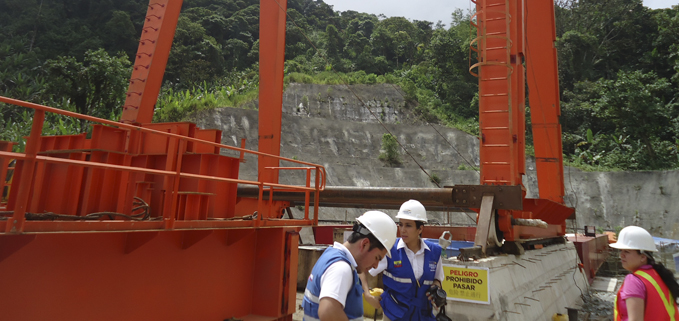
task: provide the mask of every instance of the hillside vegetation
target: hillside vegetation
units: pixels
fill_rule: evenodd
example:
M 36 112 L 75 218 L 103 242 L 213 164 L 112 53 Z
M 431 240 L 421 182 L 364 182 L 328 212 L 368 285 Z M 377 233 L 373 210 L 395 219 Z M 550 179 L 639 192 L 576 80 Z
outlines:
M 596 170 L 627 170 L 672 169 L 679 167 L 677 148 L 679 144 L 679 8 L 652 10 L 643 6 L 641 0 L 557 0 L 556 10 L 562 116 L 565 158 L 573 164 Z M 470 57 L 469 43 L 476 31 L 469 26 L 469 13 L 451 12 L 452 24 L 379 16 L 351 11 L 338 12 L 321 0 L 289 0 L 286 36 L 286 82 L 338 84 L 392 83 L 401 87 L 409 107 L 424 120 L 458 127 L 473 134 L 478 131 L 477 79 L 468 73 Z M 0 95 L 44 104 L 100 117 L 115 119 L 119 117 L 148 2 L 144 0 L 103 1 L 99 0 L 0 0 Z M 196 110 L 225 106 L 238 106 L 257 98 L 258 70 L 259 0 L 185 0 L 176 33 L 155 115 L 158 121 L 179 120 Z M 15 107 L 1 105 L 0 139 L 17 141 L 29 131 L 31 114 Z M 50 115 L 45 134 L 67 134 L 87 130 L 87 124 Z

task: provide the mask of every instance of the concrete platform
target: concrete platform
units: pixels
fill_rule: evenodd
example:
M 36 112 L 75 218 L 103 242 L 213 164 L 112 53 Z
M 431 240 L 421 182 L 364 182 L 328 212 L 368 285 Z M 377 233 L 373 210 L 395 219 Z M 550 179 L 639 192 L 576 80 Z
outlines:
M 579 262 L 574 244 L 569 242 L 565 244 L 548 246 L 542 249 L 526 251 L 525 255 L 503 255 L 470 262 L 461 262 L 454 258 L 444 260 L 444 270 L 447 279 L 443 286 L 449 295 L 446 311 L 448 316 L 454 321 L 482 321 L 493 320 L 512 321 L 551 320 L 555 313 L 567 314 L 566 306 L 576 308 L 582 304 L 581 294 L 588 292 L 588 284 L 586 276 L 577 266 Z M 451 300 L 454 291 L 459 298 Z M 488 292 L 484 294 L 484 284 Z
M 603 292 L 615 292 L 617 288 L 618 282 L 619 281 L 615 278 L 601 277 L 595 277 L 593 282 L 591 285 L 591 290 Z

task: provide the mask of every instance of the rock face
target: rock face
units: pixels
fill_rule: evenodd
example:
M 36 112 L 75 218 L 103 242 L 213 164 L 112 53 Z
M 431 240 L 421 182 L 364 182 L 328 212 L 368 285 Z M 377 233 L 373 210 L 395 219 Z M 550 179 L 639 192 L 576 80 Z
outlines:
M 440 178 L 440 185 L 478 184 L 480 175 L 471 167 L 479 165 L 479 143 L 477 138 L 455 129 L 423 123 L 407 108 L 399 88 L 389 85 L 369 85 L 343 86 L 290 84 L 284 94 L 281 142 L 281 156 L 323 165 L 327 169 L 327 186 L 398 187 L 436 187 L 419 167 Z M 577 221 L 568 223 L 568 227 L 590 225 L 609 229 L 635 224 L 647 229 L 656 236 L 679 238 L 679 198 L 672 197 L 679 194 L 679 171 L 650 172 L 587 172 L 567 167 L 564 170 L 565 180 L 566 204 L 576 208 Z M 222 143 L 239 147 L 241 138 L 246 138 L 246 148 L 257 151 L 258 135 L 258 111 L 253 109 L 219 108 L 194 115 L 198 127 L 222 129 Z M 402 164 L 394 168 L 379 160 L 382 135 L 388 131 L 395 135 L 409 153 L 401 152 Z M 364 211 L 359 209 L 321 208 L 319 218 L 329 220 L 352 220 Z M 524 183 L 530 198 L 539 196 L 534 160 L 528 159 Z M 467 225 L 473 223 L 466 213 L 436 213 L 433 219 L 442 223 L 449 222 Z M 246 157 L 247 163 L 241 164 L 240 177 L 244 179 L 256 179 L 256 157 Z M 302 184 L 303 180 L 301 173 L 281 173 L 281 182 Z M 227 151 L 224 155 L 239 156 Z M 393 216 L 396 211 L 386 211 Z M 376 121 L 378 117 L 384 125 Z

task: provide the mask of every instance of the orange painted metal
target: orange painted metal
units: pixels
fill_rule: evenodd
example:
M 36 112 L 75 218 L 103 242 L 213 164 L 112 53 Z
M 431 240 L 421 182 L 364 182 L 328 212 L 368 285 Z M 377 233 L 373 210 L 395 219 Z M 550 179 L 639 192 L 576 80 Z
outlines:
M 262 201 L 262 195 L 288 191 L 318 194 L 325 187 L 325 169 L 321 166 L 220 144 L 216 142 L 222 133 L 214 130 L 203 130 L 190 123 L 152 124 L 138 127 L 63 111 L 45 106 L 0 97 L 0 101 L 36 109 L 37 113 L 26 154 L 0 150 L 0 159 L 17 159 L 17 171 L 7 210 L 13 211 L 12 216 L 0 222 L 0 273 L 14 277 L 4 284 L 2 318 L 12 319 L 187 320 L 228 319 L 232 317 L 247 320 L 288 320 L 295 310 L 294 287 L 289 286 L 296 280 L 298 231 L 300 227 L 315 225 L 318 218 L 282 219 L 278 213 L 281 202 Z M 279 161 L 293 162 L 293 166 L 268 169 L 273 172 L 284 170 L 305 170 L 309 178 L 304 186 L 242 180 L 238 179 L 238 169 L 242 159 L 219 155 L 222 148 L 275 158 Z M 110 125 L 94 125 L 90 139 L 84 135 L 40 137 L 44 112 L 55 112 Z M 260 191 L 258 199 L 250 199 L 259 213 L 239 211 L 237 194 L 237 184 L 256 185 Z M 145 201 L 150 211 L 149 218 L 138 221 L 129 217 L 135 213 L 131 206 L 135 196 Z M 44 220 L 33 219 L 44 212 L 59 214 Z M 85 215 L 103 212 L 101 216 L 84 220 Z M 22 216 L 17 216 L 20 204 L 24 204 Z M 25 217 L 26 212 L 30 220 L 14 220 Z
M 130 84 L 128 88 L 126 100 L 123 107 L 121 122 L 133 124 L 151 123 L 153 116 L 153 111 L 157 100 L 170 51 L 183 0 L 150 0 L 133 68 Z
M 169 231 L 157 233 L 70 233 L 0 236 L 0 253 L 9 244 L 22 247 L 0 262 L 0 273 L 13 276 L 4 278 L 0 298 L 3 308 L 1 314 L 4 320 L 223 320 L 234 318 L 246 320 L 273 320 L 294 312 L 294 293 L 286 286 L 292 282 L 290 276 L 296 277 L 296 249 L 291 246 L 297 244 L 296 228 L 216 230 L 201 236 L 204 231 Z M 281 282 L 287 276 L 287 283 Z
M 530 89 L 529 94 L 534 147 L 540 197 L 557 203 L 564 204 L 564 182 L 562 150 L 562 133 L 559 121 L 560 113 L 560 106 L 557 55 L 554 45 L 556 38 L 554 8 L 554 3 L 550 1 L 533 1 L 528 8 L 528 13 L 526 17 L 526 33 L 527 41 L 526 52 L 527 82 Z
M 473 65 L 471 69 L 478 68 L 479 86 L 479 123 L 481 140 L 480 157 L 481 184 L 504 185 L 521 185 L 521 175 L 526 171 L 523 162 L 525 151 L 525 135 L 522 128 L 525 99 L 523 88 L 523 67 L 520 55 L 521 49 L 515 39 L 522 39 L 524 29 L 519 25 L 522 21 L 522 8 L 516 6 L 516 0 L 478 0 L 476 4 L 475 23 L 478 35 L 474 42 L 477 46 L 479 62 Z
M 4 157 L 0 157 L 0 209 L 5 209 L 7 201 L 6 203 L 5 195 L 9 192 L 11 184 L 7 183 L 13 173 L 14 167 L 9 167 L 12 160 L 11 158 Z M 0 151 L 11 152 L 13 148 L 18 143 L 5 141 L 0 141 Z
M 525 81 L 530 86 L 531 116 L 536 157 L 540 199 L 526 199 L 523 192 L 524 210 L 498 210 L 497 220 L 506 240 L 513 241 L 533 235 L 550 236 L 563 235 L 565 228 L 565 219 L 575 211 L 564 205 L 563 169 L 561 143 L 561 130 L 558 121 L 559 111 L 558 80 L 555 48 L 553 46 L 555 39 L 554 10 L 553 3 L 541 2 L 530 3 L 520 0 L 477 0 L 472 24 L 477 28 L 477 38 L 472 41 L 472 48 L 477 54 L 478 62 L 470 67 L 470 72 L 479 77 L 479 96 L 480 154 L 481 184 L 500 185 L 522 185 L 522 177 L 525 173 Z M 525 233 L 529 228 L 512 226 L 510 218 L 526 218 L 541 219 L 550 224 L 548 232 Z M 528 69 L 528 79 L 524 70 L 524 59 Z
M 8 234 L 20 234 L 23 230 L 23 225 L 25 221 L 25 215 L 29 202 L 29 195 L 35 167 L 37 153 L 39 149 L 40 137 L 42 130 L 45 117 L 45 112 L 41 110 L 35 110 L 33 120 L 30 137 L 27 141 L 25 151 L 26 154 L 25 163 L 21 170 L 16 170 L 22 176 L 26 178 L 22 183 L 17 174 L 13 180 L 18 185 L 16 191 L 17 196 L 16 205 L 11 207 L 8 204 L 8 210 L 13 210 L 14 212 L 4 230 Z M 13 195 L 15 190 L 12 190 L 10 197 Z
M 287 0 L 260 0 L 259 51 L 259 85 L 258 150 L 264 153 L 275 155 L 280 155 L 280 142 L 282 114 L 283 74 L 284 69 L 285 33 Z M 258 167 L 259 181 L 278 183 L 278 171 L 267 170 L 266 167 L 278 167 L 279 163 L 277 159 L 259 155 L 258 160 Z
M 570 235 L 567 237 L 569 241 L 573 242 L 576 248 L 579 258 L 583 265 L 584 270 L 588 278 L 589 283 L 592 284 L 596 275 L 596 273 L 609 255 L 609 247 L 608 236 L 604 234 L 598 234 L 594 237 L 581 235 L 580 233 L 575 235 Z
M 565 230 L 562 226 L 558 225 L 548 225 L 547 228 L 536 227 L 526 226 L 512 226 L 511 229 L 517 240 L 520 239 L 525 240 L 545 238 L 549 238 L 554 237 L 558 235 L 564 235 Z
M 261 155 L 278 158 L 280 161 L 284 161 L 294 163 L 299 166 L 304 166 L 317 167 L 324 171 L 324 167 L 320 165 L 264 153 L 262 152 L 246 149 L 198 139 L 194 137 L 190 137 L 172 133 L 159 131 L 153 129 L 126 124 L 81 114 L 47 106 L 0 96 L 0 102 L 32 109 L 44 111 L 85 120 L 128 130 L 133 133 L 139 132 L 144 133 L 153 134 L 185 140 L 188 142 L 192 142 L 236 151 L 246 153 L 257 155 Z M 280 184 L 268 183 L 266 185 L 277 186 L 285 186 Z M 136 141 L 132 136 L 129 143 Z M 248 181 L 251 183 L 258 183 L 253 181 Z M 21 155 L 19 152 L 15 154 Z
M 182 3 L 178 0 L 151 0 L 147 14 L 120 123 L 114 122 L 3 97 L 0 101 L 37 110 L 25 154 L 0 151 L 0 159 L 18 159 L 17 172 L 7 209 L 14 212 L 7 220 L 0 220 L 0 241 L 0 273 L 13 276 L 4 285 L 0 300 L 7 305 L 0 312 L 3 319 L 193 320 L 289 320 L 296 309 L 294 283 L 296 279 L 298 233 L 301 226 L 317 225 L 319 192 L 325 187 L 325 169 L 321 166 L 280 157 L 286 0 L 262 0 L 260 24 L 260 97 L 259 152 L 221 145 L 221 131 L 201 129 L 190 123 L 150 124 Z M 45 111 L 96 122 L 91 135 L 40 137 Z M 306 210 L 304 219 L 282 219 L 283 210 L 290 203 L 271 200 L 280 190 L 306 193 L 305 207 L 309 209 L 311 192 L 315 200 L 313 219 Z M 258 182 L 238 180 L 238 170 L 245 153 L 257 154 L 259 161 Z M 306 170 L 305 186 L 278 184 L 279 170 Z M 237 184 L 258 186 L 258 198 L 237 198 Z M 222 147 L 240 152 L 240 159 L 219 155 Z M 293 162 L 293 167 L 281 167 L 280 161 Z

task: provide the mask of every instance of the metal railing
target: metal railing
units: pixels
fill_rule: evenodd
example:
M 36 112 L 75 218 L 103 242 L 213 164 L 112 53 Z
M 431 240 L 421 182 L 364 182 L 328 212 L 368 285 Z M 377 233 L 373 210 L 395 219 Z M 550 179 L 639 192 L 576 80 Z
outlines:
M 126 124 L 14 99 L 0 96 L 0 102 L 32 109 L 35 111 L 30 134 L 27 139 L 24 153 L 0 151 L 0 158 L 22 160 L 20 181 L 15 180 L 11 191 L 16 194 L 14 210 L 2 212 L 0 223 L 0 234 L 4 233 L 13 234 L 70 231 L 124 231 L 246 228 L 288 226 L 309 226 L 318 224 L 318 206 L 314 206 L 313 218 L 309 218 L 308 208 L 311 192 L 315 195 L 314 199 L 319 200 L 318 194 L 325 188 L 326 172 L 324 166 L 221 144 L 200 139 Z M 163 202 L 162 216 L 155 217 L 155 220 L 140 221 L 124 220 L 81 220 L 76 217 L 72 220 L 36 221 L 27 221 L 27 212 L 36 172 L 36 165 L 41 164 L 63 164 L 85 168 L 121 171 L 125 173 L 136 173 L 160 175 L 173 180 L 171 195 L 171 203 Z M 119 128 L 128 131 L 127 149 L 131 132 L 138 132 L 163 136 L 169 139 L 171 149 L 177 152 L 173 155 L 168 154 L 168 161 L 173 158 L 176 170 L 165 170 L 55 157 L 39 154 L 40 140 L 45 118 L 47 112 L 63 115 Z M 258 186 L 259 192 L 257 203 L 258 213 L 270 213 L 274 203 L 272 195 L 279 191 L 292 191 L 301 192 L 306 195 L 305 214 L 303 219 L 282 219 L 265 217 L 265 215 L 251 215 L 247 217 L 211 218 L 203 220 L 177 220 L 179 182 L 181 178 L 230 183 Z M 277 167 L 270 170 L 305 170 L 307 175 L 305 186 L 274 183 L 187 173 L 181 171 L 182 158 L 189 142 L 240 152 L 242 161 L 244 153 L 275 158 L 279 160 L 298 164 L 298 167 Z M 313 171 L 316 180 L 312 186 L 310 176 Z M 262 196 L 265 191 L 270 195 L 266 202 Z

